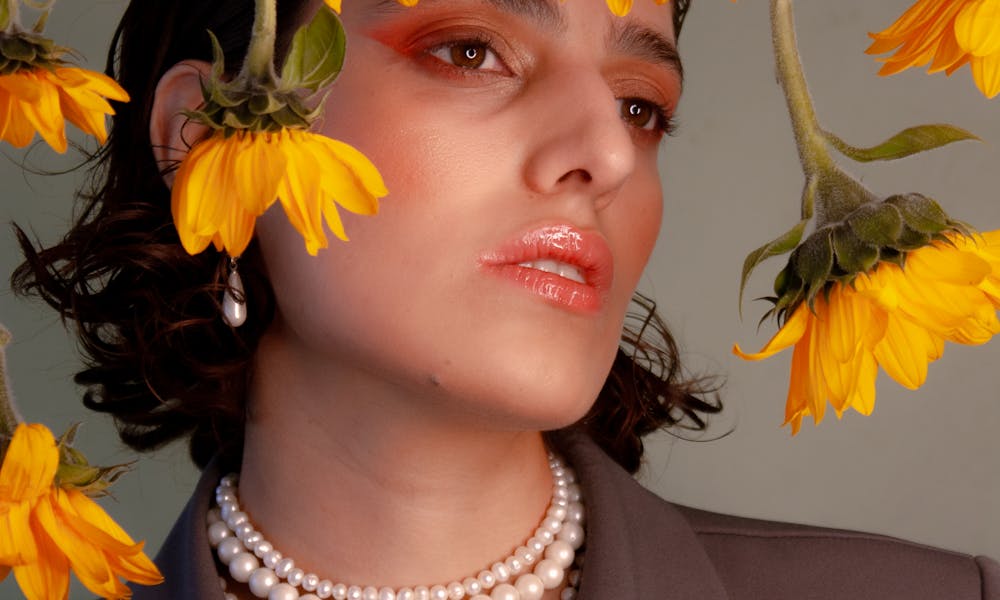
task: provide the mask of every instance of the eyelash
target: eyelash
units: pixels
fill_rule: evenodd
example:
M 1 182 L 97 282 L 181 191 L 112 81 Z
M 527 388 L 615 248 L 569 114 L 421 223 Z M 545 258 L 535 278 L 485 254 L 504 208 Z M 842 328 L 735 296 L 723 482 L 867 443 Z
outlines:
M 482 47 L 486 53 L 485 62 L 491 56 L 502 66 L 504 71 L 510 72 L 504 61 L 494 47 L 494 40 L 483 32 L 476 32 L 463 37 L 434 44 L 422 51 L 427 57 L 438 62 L 443 67 L 464 76 L 478 76 L 485 73 L 496 73 L 496 70 L 482 69 L 475 67 L 465 67 L 457 65 L 436 54 L 442 51 L 451 51 L 460 47 Z M 651 122 L 655 125 L 651 128 L 639 127 L 626 124 L 638 134 L 654 137 L 658 140 L 663 136 L 673 136 L 676 131 L 676 119 L 669 113 L 668 108 L 655 101 L 640 97 L 622 97 L 617 100 L 623 106 L 627 103 L 642 103 L 653 112 Z

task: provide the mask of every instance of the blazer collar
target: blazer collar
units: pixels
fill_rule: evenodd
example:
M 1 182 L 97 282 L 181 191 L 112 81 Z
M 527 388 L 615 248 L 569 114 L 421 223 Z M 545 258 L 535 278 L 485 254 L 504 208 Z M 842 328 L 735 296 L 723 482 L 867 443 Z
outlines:
M 578 600 L 614 600 L 660 598 L 702 600 L 726 600 L 728 596 L 716 571 L 697 536 L 686 519 L 676 507 L 648 491 L 607 455 L 584 432 L 567 430 L 550 436 L 552 443 L 576 471 L 583 494 L 586 511 L 586 554 L 579 591 Z

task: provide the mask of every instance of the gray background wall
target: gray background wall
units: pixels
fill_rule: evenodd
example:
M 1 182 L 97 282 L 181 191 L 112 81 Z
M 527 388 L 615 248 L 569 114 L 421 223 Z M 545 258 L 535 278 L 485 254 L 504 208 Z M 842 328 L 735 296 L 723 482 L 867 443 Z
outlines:
M 666 203 L 663 232 L 641 289 L 654 296 L 681 344 L 692 370 L 724 376 L 727 411 L 703 440 L 730 434 L 714 441 L 679 441 L 666 433 L 653 437 L 642 481 L 673 501 L 731 513 L 879 532 L 948 548 L 1000 557 L 1000 434 L 1000 343 L 978 348 L 949 346 L 922 389 L 911 393 L 881 374 L 875 414 L 868 418 L 850 412 L 840 421 L 831 415 L 818 429 L 807 423 L 795 439 L 781 427 L 791 352 L 762 363 L 744 363 L 728 353 L 733 341 L 756 349 L 774 332 L 772 323 L 755 330 L 763 303 L 747 303 L 743 323 L 737 315 L 736 291 L 744 254 L 796 222 L 802 181 L 783 102 L 774 79 L 765 0 L 697 0 L 680 42 L 688 74 L 678 137 L 667 140 L 662 154 Z M 797 3 L 798 28 L 804 61 L 822 124 L 854 144 L 874 144 L 907 125 L 949 121 L 974 131 L 984 139 L 894 163 L 849 168 L 879 194 L 918 191 L 939 199 L 954 216 L 985 230 L 1000 228 L 1000 124 L 996 104 L 979 95 L 966 68 L 949 79 L 912 72 L 884 80 L 875 76 L 878 64 L 863 54 L 867 31 L 884 28 L 911 3 L 907 0 L 831 2 L 802 0 Z M 70 378 L 77 366 L 73 344 L 47 309 L 12 297 L 4 285 L 0 293 L 0 319 L 15 335 L 8 353 L 12 377 L 25 415 L 59 430 L 74 421 L 87 420 L 78 442 L 97 462 L 125 461 L 134 457 L 117 443 L 108 420 L 84 412 Z M 140 460 L 136 472 L 125 478 L 105 505 L 130 532 L 156 549 L 197 478 L 182 447 L 176 446 Z M 25 154 L 2 145 L 0 165 L 0 222 L 17 221 L 51 241 L 66 227 L 72 190 L 80 181 L 80 174 L 51 177 L 21 174 L 20 162 L 51 172 L 73 166 L 72 158 L 57 157 L 44 146 Z M 49 28 L 53 36 L 78 48 L 92 68 L 100 68 L 112 27 L 125 4 L 122 0 L 61 2 Z M 0 273 L 6 278 L 18 261 L 12 234 L 0 228 Z M 748 287 L 748 299 L 766 294 L 781 261 L 763 265 Z M 11 581 L 0 584 L 0 598 L 18 597 Z

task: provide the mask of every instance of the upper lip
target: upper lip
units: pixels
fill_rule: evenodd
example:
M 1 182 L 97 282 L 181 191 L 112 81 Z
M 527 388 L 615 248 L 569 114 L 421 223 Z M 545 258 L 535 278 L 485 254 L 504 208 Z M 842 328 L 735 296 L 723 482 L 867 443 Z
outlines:
M 613 258 L 609 245 L 602 234 L 594 230 L 580 229 L 568 224 L 555 224 L 532 228 L 486 252 L 481 256 L 480 263 L 485 266 L 515 265 L 535 260 L 551 259 L 575 266 L 581 270 L 588 285 L 604 293 L 610 288 L 613 275 Z

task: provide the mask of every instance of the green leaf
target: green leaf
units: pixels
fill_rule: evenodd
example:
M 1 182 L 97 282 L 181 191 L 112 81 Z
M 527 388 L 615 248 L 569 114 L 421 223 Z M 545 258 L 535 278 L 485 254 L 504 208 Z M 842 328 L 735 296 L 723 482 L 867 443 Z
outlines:
M 879 160 L 893 160 L 903 158 L 918 153 L 938 148 L 954 142 L 969 140 L 981 141 L 979 137 L 966 130 L 947 124 L 928 124 L 905 129 L 878 145 L 870 148 L 858 148 L 848 144 L 831 132 L 825 131 L 823 133 L 828 142 L 841 153 L 857 162 L 869 162 Z
M 291 47 L 283 66 L 281 76 L 281 88 L 288 90 L 304 88 L 315 92 L 331 83 L 338 75 L 343 65 L 346 45 L 346 37 L 340 21 L 335 12 L 324 4 L 309 24 L 299 29 L 294 36 Z
M 749 254 L 744 261 L 739 292 L 739 311 L 742 318 L 742 301 L 746 283 L 750 275 L 756 266 L 768 258 L 790 252 L 797 246 L 803 235 L 809 219 L 803 219 L 792 228 L 777 238 L 760 247 Z

